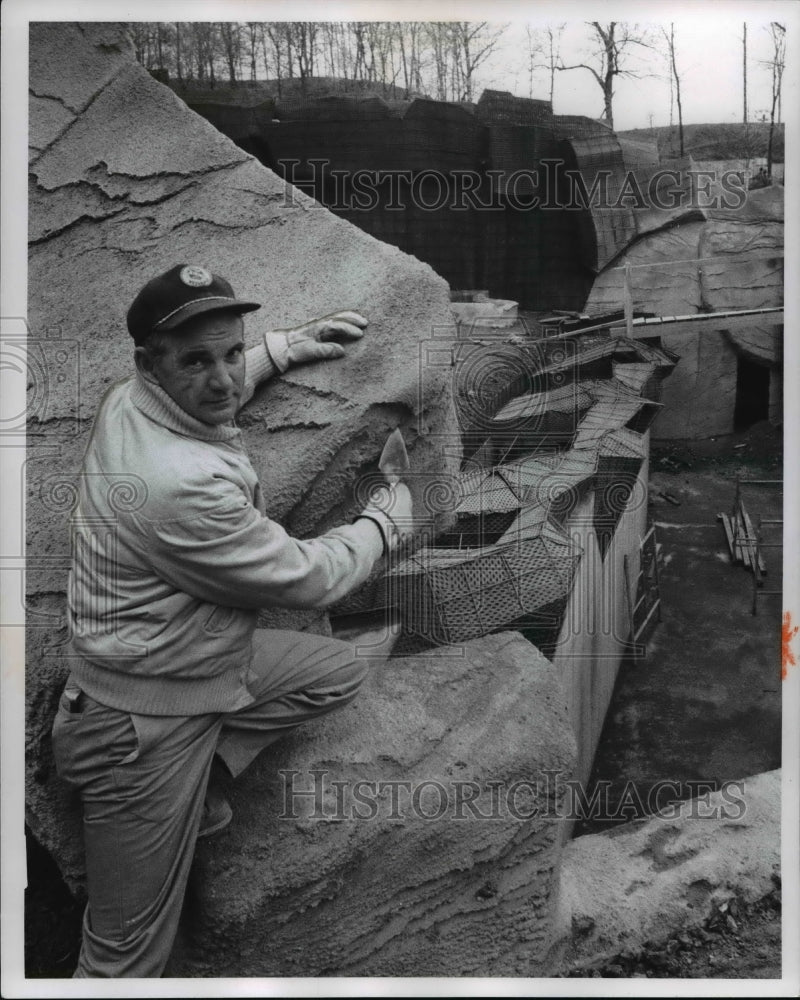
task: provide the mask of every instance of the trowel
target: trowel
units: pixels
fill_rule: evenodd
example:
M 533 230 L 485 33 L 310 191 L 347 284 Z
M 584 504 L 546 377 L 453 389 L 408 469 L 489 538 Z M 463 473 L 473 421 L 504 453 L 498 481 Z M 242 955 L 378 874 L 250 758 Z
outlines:
M 403 475 L 409 471 L 410 465 L 405 443 L 399 428 L 395 428 L 388 437 L 381 454 L 378 465 L 380 470 L 390 485 L 398 483 Z

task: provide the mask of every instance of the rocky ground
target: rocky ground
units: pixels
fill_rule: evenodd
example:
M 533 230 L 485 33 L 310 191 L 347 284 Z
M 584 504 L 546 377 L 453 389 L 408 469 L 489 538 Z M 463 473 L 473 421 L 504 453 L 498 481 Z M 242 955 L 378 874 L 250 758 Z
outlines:
M 761 900 L 748 904 L 734 898 L 722 904 L 703 925 L 675 935 L 667 941 L 648 945 L 638 953 L 624 953 L 598 966 L 571 971 L 569 978 L 670 978 L 693 979 L 715 978 L 736 979 L 779 979 L 781 975 L 781 887 L 777 883 L 775 889 Z

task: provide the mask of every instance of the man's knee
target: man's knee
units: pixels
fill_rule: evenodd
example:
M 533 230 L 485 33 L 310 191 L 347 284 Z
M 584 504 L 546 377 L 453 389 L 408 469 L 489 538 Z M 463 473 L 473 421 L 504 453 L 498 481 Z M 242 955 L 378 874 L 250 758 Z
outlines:
M 346 701 L 356 696 L 368 673 L 369 663 L 367 658 L 358 654 L 356 647 L 352 644 L 337 640 L 338 650 L 338 663 L 335 669 L 328 673 L 313 684 L 310 690 L 314 691 L 325 692 L 328 696 Z

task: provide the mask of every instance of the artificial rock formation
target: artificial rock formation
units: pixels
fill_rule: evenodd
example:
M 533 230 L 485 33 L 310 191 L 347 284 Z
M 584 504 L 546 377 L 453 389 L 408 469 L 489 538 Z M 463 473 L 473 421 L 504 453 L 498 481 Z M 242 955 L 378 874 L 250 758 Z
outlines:
M 611 828 L 608 832 L 578 837 L 565 847 L 559 900 L 553 920 L 553 970 L 562 971 L 587 967 L 625 952 L 635 952 L 649 942 L 660 943 L 676 933 L 702 923 L 717 905 L 735 896 L 751 902 L 769 893 L 780 873 L 781 771 L 775 770 L 728 783 L 719 791 L 667 807 L 656 815 Z
M 132 371 L 132 345 L 125 326 L 125 310 L 143 283 L 177 262 L 198 262 L 231 279 L 237 295 L 264 303 L 262 310 L 246 318 L 246 336 L 251 343 L 265 329 L 291 326 L 341 309 L 355 309 L 371 321 L 363 341 L 347 345 L 347 359 L 299 367 L 260 390 L 240 419 L 270 513 L 299 537 L 309 537 L 353 515 L 357 509 L 356 482 L 375 468 L 382 444 L 391 428 L 400 425 L 409 448 L 421 522 L 427 520 L 422 488 L 432 476 L 453 474 L 458 468 L 458 437 L 447 366 L 425 366 L 423 344 L 453 327 L 447 286 L 429 267 L 359 231 L 287 185 L 189 109 L 136 63 L 124 25 L 55 23 L 32 24 L 30 42 L 29 344 L 31 393 L 27 487 L 28 566 L 27 757 L 28 821 L 74 888 L 81 881 L 82 861 L 76 814 L 53 772 L 48 733 L 69 660 L 64 657 L 64 599 L 70 547 L 68 520 L 91 417 L 105 389 Z M 325 619 L 280 616 L 281 626 L 327 628 Z
M 693 209 L 678 220 L 670 213 L 653 210 L 641 213 L 642 237 L 597 276 L 584 309 L 593 314 L 619 308 L 624 296 L 625 264 L 630 264 L 630 289 L 634 309 L 666 317 L 783 306 L 784 233 L 782 188 L 774 187 L 749 192 L 740 206 L 729 192 L 730 207 L 724 207 L 722 194 L 712 192 L 709 198 L 718 198 L 718 207 Z M 651 327 L 649 332 L 660 335 L 663 345 L 682 358 L 675 375 L 665 386 L 662 411 L 653 426 L 654 438 L 704 438 L 733 432 L 737 392 L 737 363 L 740 356 L 773 370 L 777 382 L 782 375 L 783 318 L 767 315 L 738 320 L 725 319 Z M 646 336 L 647 328 L 636 333 Z
M 517 632 L 505 632 L 453 647 L 375 664 L 357 699 L 349 706 L 271 747 L 230 787 L 235 820 L 224 834 L 199 844 L 185 909 L 183 935 L 168 972 L 173 975 L 261 976 L 378 975 L 540 975 L 550 944 L 550 926 L 559 879 L 562 783 L 574 774 L 575 748 L 558 670 Z

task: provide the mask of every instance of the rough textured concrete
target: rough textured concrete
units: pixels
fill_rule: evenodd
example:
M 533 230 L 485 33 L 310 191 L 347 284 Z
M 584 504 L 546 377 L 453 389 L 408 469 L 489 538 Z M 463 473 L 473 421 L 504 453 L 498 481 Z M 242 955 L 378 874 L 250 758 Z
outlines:
M 570 776 L 576 755 L 558 671 L 518 633 L 506 633 L 375 666 L 357 700 L 342 711 L 270 748 L 232 787 L 234 821 L 226 833 L 200 845 L 185 913 L 183 941 L 171 969 L 172 974 L 259 975 L 537 975 L 547 950 L 552 901 L 558 878 L 561 824 L 544 775 L 545 768 Z M 327 818 L 313 818 L 313 799 L 295 797 L 296 819 L 279 817 L 288 802 L 278 770 L 297 770 L 294 789 L 313 789 L 312 768 L 324 773 L 319 811 Z M 392 807 L 392 792 L 361 792 L 377 806 L 374 819 L 354 818 L 371 810 L 353 799 L 355 781 L 409 782 Z M 474 804 L 487 819 L 457 805 L 457 782 L 469 783 L 480 793 Z M 491 807 L 491 782 L 499 782 L 498 808 Z M 429 818 L 414 815 L 414 795 Z M 342 782 L 340 806 L 332 782 Z
M 585 306 L 588 312 L 601 312 L 620 307 L 623 301 L 624 263 L 631 264 L 630 285 L 634 309 L 665 316 L 690 316 L 697 313 L 782 306 L 783 302 L 783 251 L 784 231 L 781 189 L 749 192 L 746 202 L 739 208 L 698 210 L 677 220 L 662 218 L 658 229 L 653 228 L 655 211 L 644 213 L 649 231 L 627 249 L 622 258 L 598 275 Z M 737 359 L 740 354 L 765 365 L 780 365 L 782 354 L 782 330 L 767 318 L 735 322 L 720 320 L 716 327 L 708 324 L 654 327 L 652 332 L 661 336 L 663 345 L 682 359 L 673 377 L 664 385 L 663 408 L 653 426 L 654 439 L 706 438 L 733 432 L 737 384 Z
M 578 968 L 667 937 L 708 917 L 713 905 L 737 895 L 748 901 L 758 899 L 773 888 L 772 876 L 780 866 L 781 771 L 773 771 L 750 777 L 724 791 L 692 800 L 652 818 L 618 826 L 610 832 L 579 837 L 564 848 L 559 901 L 554 921 L 553 971 Z
M 68 520 L 74 483 L 95 406 L 108 385 L 132 371 L 132 344 L 125 328 L 125 310 L 144 281 L 179 261 L 197 261 L 230 278 L 238 295 L 265 303 L 263 309 L 245 320 L 250 343 L 265 329 L 286 327 L 345 308 L 361 311 L 371 321 L 363 341 L 347 346 L 347 359 L 298 368 L 259 391 L 241 422 L 270 513 L 305 538 L 353 515 L 359 505 L 353 489 L 360 475 L 374 469 L 387 432 L 399 424 L 409 448 L 421 527 L 427 514 L 421 495 L 426 476 L 451 475 L 458 467 L 458 437 L 447 368 L 420 365 L 420 343 L 453 326 L 448 287 L 429 267 L 350 226 L 284 183 L 205 122 L 134 62 L 131 44 L 120 25 L 52 23 L 31 26 L 31 112 L 29 326 L 39 364 L 32 365 L 31 400 L 38 400 L 30 427 L 28 475 L 28 600 L 32 607 L 44 601 L 52 615 L 50 627 L 32 633 L 28 657 L 29 735 L 29 823 L 74 883 L 79 845 L 64 835 L 62 801 L 52 771 L 48 735 L 55 694 L 68 666 L 57 647 L 69 551 Z M 306 615 L 292 618 L 291 625 L 326 629 L 327 622 Z

